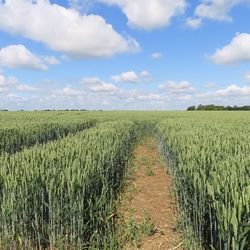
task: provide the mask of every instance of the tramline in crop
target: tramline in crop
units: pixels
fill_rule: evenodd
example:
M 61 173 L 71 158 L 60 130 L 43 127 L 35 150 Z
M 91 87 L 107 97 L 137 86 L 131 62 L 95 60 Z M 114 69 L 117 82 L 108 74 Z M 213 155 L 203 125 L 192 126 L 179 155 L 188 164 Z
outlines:
M 155 137 L 174 179 L 179 205 L 185 217 L 184 223 L 186 230 L 192 229 L 201 246 L 207 248 L 212 247 L 222 250 L 248 250 L 250 245 L 250 118 L 249 113 L 211 112 L 95 112 L 39 112 L 10 113 L 0 114 L 1 127 L 0 133 L 0 249 L 40 249 L 44 248 L 73 249 L 119 249 L 114 225 L 115 201 L 126 172 L 128 161 L 137 140 L 149 135 Z

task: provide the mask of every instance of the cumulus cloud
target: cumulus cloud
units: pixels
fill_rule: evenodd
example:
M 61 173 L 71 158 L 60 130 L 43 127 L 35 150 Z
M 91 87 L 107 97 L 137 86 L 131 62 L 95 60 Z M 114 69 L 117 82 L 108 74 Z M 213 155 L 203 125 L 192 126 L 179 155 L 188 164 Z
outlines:
M 236 6 L 242 4 L 249 6 L 250 0 L 201 0 L 201 3 L 195 8 L 194 17 L 192 18 L 188 18 L 186 22 L 186 25 L 190 27 L 195 29 L 200 27 L 203 23 L 203 19 L 208 19 L 220 21 L 232 22 L 234 20 L 233 19 L 230 15 L 231 10 Z
M 8 92 L 8 88 L 4 86 L 1 86 L 0 84 L 0 93 L 3 93 Z
M 100 78 L 96 77 L 92 77 L 88 78 L 83 78 L 81 81 L 82 84 L 89 90 L 95 92 L 117 92 L 119 89 L 114 85 L 110 83 L 107 83 L 101 80 Z
M 163 27 L 169 25 L 172 18 L 173 17 L 180 14 L 183 14 L 186 8 L 186 1 L 184 0 L 137 0 L 138 1 L 130 0 L 98 0 L 101 2 L 111 5 L 116 5 L 120 7 L 125 15 L 127 16 L 128 20 L 128 24 L 133 27 L 144 28 L 142 29 L 150 30 Z
M 202 26 L 202 19 L 200 18 L 188 18 L 186 21 L 186 25 L 193 29 L 197 29 Z
M 214 63 L 219 64 L 227 65 L 248 61 L 250 61 L 250 34 L 244 33 L 239 33 L 232 39 L 231 43 L 220 49 L 217 49 L 213 55 L 209 57 Z
M 151 55 L 152 59 L 158 60 L 162 58 L 163 58 L 163 54 L 159 52 L 156 52 Z
M 14 91 L 15 92 L 32 93 L 37 92 L 40 90 L 37 87 L 26 84 L 20 83 L 15 77 L 11 76 L 7 77 L 0 73 L 0 92 L 3 94 L 8 95 Z
M 77 89 L 70 87 L 72 86 L 68 86 L 64 88 L 63 88 L 62 92 L 67 96 L 72 96 L 72 97 L 76 96 L 80 96 L 85 94 L 86 93 L 82 90 Z
M 195 91 L 195 87 L 194 87 L 187 81 L 182 81 L 179 83 L 177 83 L 173 81 L 167 81 L 167 82 L 162 84 L 158 86 L 159 90 L 172 93 L 179 93 L 177 94 L 184 93 L 194 93 Z
M 250 72 L 246 72 L 248 73 L 245 73 L 244 78 L 245 78 L 245 82 L 248 83 L 250 83 Z
M 46 70 L 48 69 L 48 65 L 52 65 L 59 64 L 59 61 L 54 57 L 40 57 L 34 54 L 30 51 L 23 45 L 18 44 L 20 45 L 11 45 L 0 49 L 0 66 L 4 67 L 13 68 L 27 69 L 36 70 Z
M 153 91 L 137 90 L 138 89 L 126 90 L 121 88 L 117 88 L 116 86 L 101 79 L 97 77 L 90 77 L 88 78 L 84 78 L 80 81 L 80 85 L 78 87 L 75 85 L 73 86 L 69 85 L 63 88 L 57 87 L 53 90 L 50 89 L 51 93 L 48 93 L 45 95 L 38 94 L 36 99 L 38 104 L 44 105 L 46 103 L 47 106 L 50 103 L 53 107 L 60 105 L 62 105 L 58 107 L 62 108 L 65 107 L 65 103 L 67 103 L 66 108 L 78 108 L 103 109 L 145 109 L 145 107 L 150 108 L 150 104 L 153 105 L 162 104 L 166 101 L 166 97 L 162 97 L 160 94 Z
M 15 110 L 20 108 L 20 106 L 22 106 L 25 101 L 26 100 L 22 97 L 17 95 L 18 94 L 10 93 L 4 93 L 4 95 L 0 95 L 0 109 L 6 109 Z M 1 89 L 0 92 L 1 94 Z
M 152 91 L 138 90 L 136 89 L 128 90 L 116 87 L 115 85 L 107 82 L 97 77 L 92 77 L 88 78 L 84 78 L 73 85 L 68 85 L 64 87 L 60 85 L 52 84 L 47 79 L 44 86 L 44 83 L 34 86 L 17 83 L 12 86 L 7 92 L 2 92 L 0 87 L 0 108 L 15 109 L 53 109 L 76 108 L 99 109 L 158 109 L 158 107 L 162 108 L 167 102 L 168 98 L 163 96 L 159 93 Z M 46 82 L 51 85 L 51 87 L 47 88 Z M 25 97 L 21 96 L 25 91 Z
M 51 4 L 49 0 L 36 0 L 35 2 L 31 0 L 7 0 L 0 4 L 0 30 L 13 34 L 22 36 L 45 44 L 53 50 L 62 52 L 76 58 L 101 57 L 110 57 L 117 53 L 134 52 L 139 49 L 139 45 L 136 40 L 130 37 L 124 37 L 115 31 L 111 25 L 106 23 L 106 22 L 101 16 L 95 15 L 82 15 L 77 11 L 73 9 L 68 9 L 56 4 Z
M 5 83 L 0 85 L 0 108 L 15 109 L 47 109 L 79 108 L 96 109 L 139 109 L 186 109 L 189 105 L 207 104 L 211 103 L 225 105 L 245 105 L 249 103 L 250 99 L 250 86 L 240 86 L 235 84 L 206 91 L 200 91 L 187 81 L 178 82 L 169 81 L 149 91 L 141 89 L 122 89 L 97 77 L 83 78 L 78 84 L 63 86 L 54 84 L 49 90 L 44 84 L 34 86 L 22 84 L 15 79 L 2 76 L 0 79 L 0 83 Z M 23 93 L 25 93 L 25 97 L 22 97 Z
M 12 77 L 5 77 L 4 75 L 0 74 L 0 87 L 6 87 L 15 85 L 17 83 L 17 79 L 16 78 L 11 76 Z
M 241 87 L 235 84 L 233 84 L 223 89 L 220 89 L 214 92 L 202 93 L 201 93 L 197 96 L 205 98 L 222 97 L 228 97 L 235 96 L 233 97 L 245 96 L 249 96 L 250 94 L 250 87 Z
M 152 93 L 147 93 L 149 94 L 140 95 L 136 98 L 139 100 L 144 101 L 159 101 L 164 100 L 164 98 L 158 94 Z
M 35 92 L 39 91 L 39 89 L 35 87 L 25 84 L 19 84 L 16 86 L 16 90 L 20 92 Z
M 42 57 L 42 58 L 46 64 L 47 63 L 49 65 L 55 65 L 60 64 L 60 61 L 56 58 L 53 56 L 46 56 Z
M 144 70 L 140 72 L 140 76 L 142 81 L 151 81 L 152 80 L 152 76 L 151 75 L 147 70 Z
M 240 4 L 249 3 L 249 0 L 202 0 L 202 3 L 196 7 L 195 14 L 197 16 L 203 18 L 207 18 L 222 21 L 232 21 L 232 17 L 229 14 L 232 8 Z
M 211 103 L 223 105 L 245 105 L 249 103 L 250 99 L 250 86 L 240 86 L 236 84 L 232 84 L 224 87 L 219 87 L 218 85 L 212 84 L 208 87 L 212 87 L 210 91 L 200 91 L 196 89 L 190 84 L 187 82 L 182 83 L 176 84 L 177 83 L 165 84 L 164 86 L 160 86 L 160 90 L 165 90 L 166 95 L 169 97 L 167 102 L 178 103 L 186 107 L 189 105 L 197 105 L 201 103 L 204 104 L 211 104 Z
M 148 71 L 144 70 L 138 74 L 134 71 L 130 71 L 119 74 L 121 75 L 116 75 L 111 77 L 113 81 L 117 82 L 128 83 L 137 83 L 141 82 L 150 81 L 152 80 L 152 76 L 151 75 Z
M 118 82 L 134 83 L 135 83 L 139 82 L 139 78 L 135 72 L 133 71 L 129 71 L 127 72 L 121 73 L 120 75 L 116 75 L 111 77 L 113 81 Z

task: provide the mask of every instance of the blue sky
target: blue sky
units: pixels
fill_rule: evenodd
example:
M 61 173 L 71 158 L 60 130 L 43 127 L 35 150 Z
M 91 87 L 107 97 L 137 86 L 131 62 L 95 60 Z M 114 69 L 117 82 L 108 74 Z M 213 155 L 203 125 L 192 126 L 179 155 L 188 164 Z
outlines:
M 184 109 L 191 105 L 205 104 L 242 105 L 250 104 L 250 0 L 204 0 L 198 1 L 176 0 L 62 0 L 36 0 L 0 0 L 0 109 L 59 109 L 70 108 L 140 110 Z

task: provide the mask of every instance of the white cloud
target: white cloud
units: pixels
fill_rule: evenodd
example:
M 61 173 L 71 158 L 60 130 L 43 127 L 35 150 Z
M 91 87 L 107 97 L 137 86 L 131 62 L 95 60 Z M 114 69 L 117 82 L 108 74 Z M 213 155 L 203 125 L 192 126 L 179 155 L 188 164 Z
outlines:
M 156 60 L 158 60 L 162 58 L 163 58 L 163 57 L 162 53 L 158 52 L 156 52 L 152 54 L 151 57 Z
M 29 69 L 36 70 L 46 70 L 49 68 L 48 67 L 45 62 L 39 57 L 35 55 L 27 49 L 26 48 L 25 46 L 21 45 L 11 45 L 0 49 L 0 66 L 4 67 L 13 68 Z
M 22 97 L 17 95 L 18 94 L 10 93 L 5 93 L 2 95 L 0 95 L 0 109 L 4 109 L 13 110 L 20 109 L 20 106 L 22 109 L 22 105 L 26 102 L 27 104 L 29 100 L 25 101 L 25 98 Z
M 232 17 L 229 14 L 232 8 L 240 4 L 249 3 L 249 0 L 202 0 L 202 3 L 196 7 L 195 14 L 197 16 L 203 18 L 207 18 L 222 21 L 232 21 Z
M 149 93 L 145 95 L 140 95 L 136 98 L 139 100 L 144 101 L 158 101 L 163 100 L 163 97 L 157 94 L 153 93 Z
M 56 58 L 53 56 L 46 56 L 41 59 L 45 60 L 43 61 L 49 65 L 55 65 L 60 64 L 60 61 Z
M 230 15 L 231 10 L 238 5 L 243 4 L 247 6 L 249 6 L 250 2 L 250 0 L 201 0 L 201 3 L 196 7 L 193 18 L 188 18 L 186 22 L 186 25 L 191 27 L 195 29 L 200 27 L 203 23 L 203 19 L 207 18 L 208 19 L 220 21 L 232 22 L 234 20 L 233 19 Z
M 188 18 L 186 21 L 186 25 L 192 28 L 193 29 L 197 29 L 202 26 L 202 19 L 200 18 Z
M 66 86 L 68 87 L 63 88 L 63 94 L 65 94 L 67 96 L 80 96 L 85 94 L 85 92 L 83 90 L 75 89 L 70 86 Z
M 109 57 L 117 53 L 134 52 L 139 49 L 139 45 L 133 38 L 129 37 L 125 38 L 114 30 L 112 26 L 105 21 L 101 16 L 95 15 L 82 15 L 77 11 L 73 9 L 67 9 L 56 4 L 51 4 L 49 0 L 37 0 L 35 3 L 31 0 L 6 0 L 4 3 L 0 4 L 0 30 L 13 34 L 19 35 L 45 44 L 53 50 L 59 51 L 77 58 L 98 57 Z
M 139 82 L 139 78 L 135 72 L 133 71 L 129 71 L 127 72 L 121 73 L 120 75 L 116 75 L 111 77 L 113 81 L 118 82 L 134 83 L 135 83 Z
M 101 2 L 112 5 L 116 5 L 120 7 L 125 15 L 127 16 L 129 25 L 135 27 L 144 28 L 142 29 L 150 30 L 163 27 L 169 25 L 172 17 L 181 14 L 183 14 L 186 8 L 186 1 L 184 0 L 135 0 L 98 0 Z
M 12 76 L 8 77 L 7 77 L 2 74 L 0 74 L 0 92 L 4 92 L 9 94 L 12 91 L 29 93 L 36 92 L 40 91 L 39 90 L 38 88 L 30 85 L 20 83 L 16 78 Z
M 152 80 L 152 76 L 151 75 L 147 70 L 144 70 L 140 72 L 140 76 L 142 81 L 151 81 Z
M 20 92 L 35 92 L 39 91 L 39 89 L 35 87 L 25 84 L 19 84 L 16 86 L 16 90 Z
M 248 73 L 245 73 L 244 78 L 245 78 L 245 82 L 248 83 L 250 83 L 250 72 L 246 72 Z
M 250 87 L 242 87 L 238 86 L 235 84 L 231 85 L 229 85 L 229 86 L 223 89 L 220 89 L 214 92 L 202 93 L 197 96 L 205 98 L 222 97 L 229 97 L 233 96 L 237 97 L 242 96 L 249 96 L 250 94 Z
M 100 78 L 96 77 L 91 77 L 89 78 L 85 78 L 81 80 L 81 83 L 85 86 L 86 86 L 88 90 L 95 92 L 116 92 L 120 90 L 114 85 L 110 83 L 107 83 L 101 80 Z
M 161 90 L 166 90 L 166 93 L 169 97 L 167 102 L 176 104 L 178 103 L 185 107 L 192 105 L 197 105 L 201 103 L 204 104 L 209 104 L 213 103 L 219 105 L 245 105 L 249 103 L 250 99 L 250 86 L 244 86 L 242 87 L 235 84 L 230 85 L 225 87 L 220 87 L 220 89 L 218 85 L 208 86 L 215 89 L 208 92 L 196 90 L 192 85 L 184 81 L 183 83 L 177 84 L 173 82 L 170 84 L 165 85 L 161 87 Z
M 4 86 L 3 88 L 0 84 L 0 93 L 5 93 L 9 91 L 7 87 Z
M 194 87 L 187 81 L 182 81 L 179 83 L 177 83 L 173 81 L 167 81 L 167 82 L 158 86 L 159 90 L 172 93 L 179 93 L 177 94 L 184 93 L 191 93 L 195 92 L 195 87 Z
M 246 61 L 250 61 L 250 34 L 244 33 L 239 33 L 234 37 L 230 44 L 220 49 L 217 49 L 213 55 L 209 57 L 214 63 L 226 65 L 238 63 Z
M 117 82 L 128 83 L 137 83 L 141 82 L 150 81 L 152 80 L 152 76 L 151 75 L 148 71 L 144 70 L 138 74 L 134 71 L 130 71 L 119 74 L 121 75 L 116 75 L 111 77 L 113 81 Z
M 97 77 L 82 79 L 81 84 L 74 85 L 69 85 L 64 87 L 54 84 L 49 89 L 43 84 L 34 86 L 21 84 L 14 80 L 8 79 L 13 84 L 6 87 L 6 83 L 0 89 L 0 108 L 15 109 L 51 109 L 76 108 L 99 109 L 121 109 L 126 110 L 131 109 L 135 110 L 172 109 L 185 109 L 191 105 L 205 104 L 232 105 L 244 105 L 249 104 L 250 98 L 250 86 L 244 86 L 242 87 L 235 84 L 206 91 L 197 91 L 188 81 L 183 81 L 179 83 L 169 81 L 159 89 L 152 89 L 149 91 L 136 89 L 128 90 L 118 88 L 114 85 L 106 82 Z M 2 81 L 6 82 L 6 77 L 1 77 Z M 25 97 L 21 97 L 24 91 L 26 93 Z
M 16 78 L 11 76 L 12 77 L 5 77 L 4 75 L 0 74 L 0 87 L 7 87 L 12 86 L 16 84 L 17 84 L 17 80 Z

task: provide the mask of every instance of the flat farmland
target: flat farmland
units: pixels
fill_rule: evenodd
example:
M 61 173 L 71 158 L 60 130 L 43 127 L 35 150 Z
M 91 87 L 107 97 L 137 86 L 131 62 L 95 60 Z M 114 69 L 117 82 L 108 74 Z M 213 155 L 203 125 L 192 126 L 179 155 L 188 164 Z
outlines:
M 115 111 L 111 112 L 93 111 L 46 111 L 35 112 L 0 112 L 0 249 L 123 249 L 127 246 L 143 249 L 146 231 L 147 237 L 154 237 L 159 231 L 153 221 L 148 220 L 131 224 L 132 219 L 124 222 L 122 231 L 119 221 L 120 200 L 124 198 L 130 185 L 128 179 L 139 175 L 132 169 L 139 158 L 144 170 L 138 170 L 140 174 L 152 179 L 146 183 L 153 186 L 155 174 L 157 180 L 169 180 L 166 187 L 173 197 L 166 200 L 166 206 L 173 199 L 176 204 L 176 224 L 172 226 L 178 231 L 178 240 L 174 242 L 176 249 L 231 249 L 248 250 L 250 242 L 250 112 L 208 112 L 171 112 Z M 161 159 L 161 163 L 150 162 L 150 155 L 147 159 L 146 146 L 149 153 L 154 150 Z M 164 221 L 166 214 L 154 214 L 159 222 Z M 137 146 L 144 147 L 144 155 L 140 156 L 140 150 L 135 150 Z M 135 199 L 141 195 L 138 190 L 131 194 Z M 147 140 L 153 141 L 154 148 L 146 143 Z M 161 164 L 163 171 L 153 169 Z M 168 241 L 168 233 L 162 232 Z M 141 207 L 146 203 L 141 199 Z M 160 178 L 166 174 L 167 178 Z

